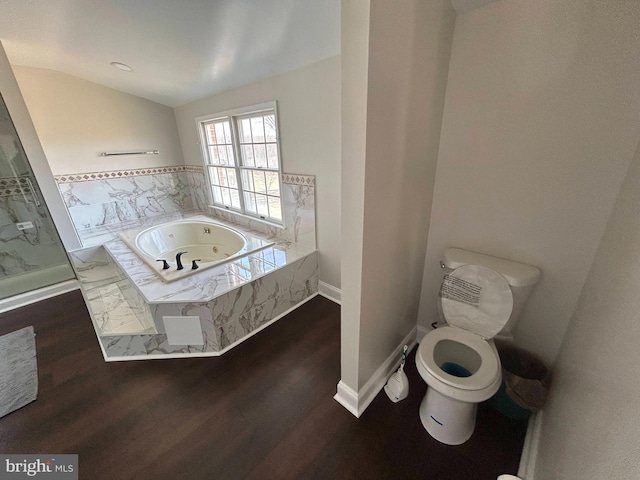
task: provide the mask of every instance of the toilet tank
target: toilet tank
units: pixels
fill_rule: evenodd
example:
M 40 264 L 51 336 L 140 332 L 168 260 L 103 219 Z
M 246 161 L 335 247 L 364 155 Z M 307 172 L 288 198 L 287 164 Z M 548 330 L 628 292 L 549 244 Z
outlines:
M 533 266 L 496 257 L 456 248 L 449 248 L 444 251 L 443 262 L 443 268 L 454 269 L 464 265 L 479 265 L 489 268 L 502 275 L 510 286 L 513 297 L 513 308 L 512 313 L 503 330 L 499 333 L 498 337 L 508 341 L 512 339 L 512 330 L 521 314 L 523 308 L 533 289 L 538 282 L 541 276 L 540 270 Z

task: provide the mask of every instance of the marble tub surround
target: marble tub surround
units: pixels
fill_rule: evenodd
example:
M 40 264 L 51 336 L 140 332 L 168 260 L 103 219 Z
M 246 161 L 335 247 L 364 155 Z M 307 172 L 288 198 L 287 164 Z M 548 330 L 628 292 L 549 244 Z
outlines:
M 213 315 L 213 324 L 220 343 L 220 347 L 224 349 L 235 343 L 249 333 L 278 317 L 295 308 L 300 304 L 316 295 L 318 290 L 318 253 L 314 252 L 268 275 L 261 276 L 258 280 L 252 282 L 210 304 Z
M 183 212 L 182 211 L 146 218 L 139 218 L 116 223 L 102 225 L 89 229 L 78 231 L 78 236 L 81 242 L 84 247 L 99 246 L 117 237 L 123 231 L 144 227 L 149 227 L 168 222 L 179 220 L 189 215 L 195 215 L 202 212 Z
M 219 355 L 317 294 L 318 276 L 318 255 L 314 249 L 249 230 L 237 225 L 229 225 L 264 248 L 247 255 L 171 283 L 165 283 L 158 279 L 153 270 L 134 253 L 123 240 L 117 237 L 108 241 L 102 246 L 94 246 L 71 252 L 70 256 L 91 313 L 105 359 L 109 361 L 182 356 L 212 356 Z M 165 317 L 197 317 L 203 339 L 199 344 L 187 345 L 177 344 L 165 330 Z M 173 214 L 154 219 L 156 223 L 168 219 L 206 219 L 225 224 L 223 220 L 201 215 L 189 214 L 183 215 Z M 151 219 L 141 219 L 137 228 L 129 231 L 131 236 L 148 227 Z
M 227 210 L 216 208 L 210 208 L 211 215 L 237 225 L 278 238 L 306 247 L 316 249 L 315 200 L 315 176 L 311 175 L 291 174 L 282 174 L 282 190 L 281 195 L 283 207 L 283 227 L 270 225 L 250 217 L 239 215 Z
M 203 167 L 201 166 L 186 165 L 185 168 L 185 173 L 187 186 L 191 195 L 191 204 L 194 210 L 205 212 L 207 211 L 209 202 L 206 186 L 206 179 Z
M 110 172 L 106 177 L 99 174 L 81 174 L 81 178 L 56 177 L 74 222 L 88 228 L 79 228 L 78 234 L 85 248 L 71 253 L 72 263 L 77 272 L 85 299 L 88 304 L 105 360 L 112 361 L 154 358 L 220 355 L 317 294 L 318 284 L 318 259 L 315 236 L 315 177 L 307 175 L 282 175 L 284 227 L 272 226 L 248 217 L 209 207 L 204 173 L 201 167 L 188 166 L 167 172 L 148 171 Z M 153 269 L 136 254 L 119 235 L 123 233 L 130 243 L 140 231 L 149 227 L 183 219 L 206 219 L 232 228 L 243 234 L 257 250 L 168 284 L 160 280 Z M 175 334 L 181 329 L 180 322 L 184 322 L 184 329 L 196 335 Z M 162 178 L 162 175 L 182 176 L 179 180 Z M 194 339 L 191 344 L 180 343 L 185 339 Z M 204 215 L 193 208 L 211 212 Z
M 315 176 L 284 173 L 282 177 L 283 227 L 268 225 L 263 222 L 222 209 L 210 207 L 204 170 L 201 166 L 186 165 L 170 167 L 133 169 L 60 175 L 54 177 L 83 246 L 100 245 L 114 237 L 114 232 L 136 227 L 138 221 L 152 220 L 149 226 L 159 222 L 157 218 L 172 214 L 207 212 L 218 218 L 254 231 L 316 249 L 315 216 Z
M 304 255 L 294 254 L 296 260 L 287 262 L 282 250 L 272 247 L 240 259 L 224 268 L 226 272 L 217 272 L 212 283 L 201 291 L 218 296 L 207 301 L 167 301 L 148 304 L 130 280 L 123 277 L 122 271 L 105 248 L 100 246 L 86 248 L 70 254 L 92 317 L 105 360 L 111 361 L 166 357 L 203 356 L 218 356 L 268 325 L 317 294 L 318 276 L 318 256 L 316 251 Z M 192 345 L 175 344 L 165 330 L 164 317 L 195 317 L 199 319 L 204 344 Z M 229 280 L 220 283 L 218 275 Z M 201 282 L 208 283 L 207 277 Z
M 204 345 L 172 345 L 170 337 L 164 331 L 161 321 L 157 321 L 158 333 L 106 338 L 100 338 L 106 360 L 111 361 L 160 357 L 217 356 L 222 354 L 279 319 L 287 313 L 317 294 L 318 277 L 317 272 L 318 264 L 317 253 L 315 252 L 255 281 L 248 283 L 209 302 L 167 303 L 150 305 L 156 319 L 175 316 L 182 317 L 199 316 Z
M 132 174 L 113 177 L 110 172 L 87 174 L 80 176 L 56 176 L 61 194 L 77 232 L 101 226 L 146 218 L 150 218 L 168 213 L 175 213 L 192 210 L 193 206 L 185 171 L 172 171 L 157 173 Z
M 148 303 L 177 302 L 197 302 L 208 301 L 242 285 L 298 260 L 312 253 L 315 249 L 298 245 L 273 237 L 261 236 L 260 232 L 247 229 L 235 224 L 230 224 L 221 219 L 208 216 L 187 214 L 182 217 L 186 220 L 206 220 L 216 222 L 235 229 L 245 236 L 253 249 L 261 249 L 244 257 L 238 258 L 184 278 L 168 283 L 160 281 L 154 270 L 150 267 L 119 237 L 105 243 L 104 247 L 137 288 Z M 131 239 L 146 227 L 126 231 L 127 236 Z
M 103 227 L 115 226 L 120 231 L 119 224 L 175 213 L 195 211 L 204 211 L 206 203 L 203 199 L 204 174 L 201 168 L 181 165 L 170 167 L 146 168 L 58 175 L 54 177 L 64 202 L 83 246 L 99 245 L 104 234 Z

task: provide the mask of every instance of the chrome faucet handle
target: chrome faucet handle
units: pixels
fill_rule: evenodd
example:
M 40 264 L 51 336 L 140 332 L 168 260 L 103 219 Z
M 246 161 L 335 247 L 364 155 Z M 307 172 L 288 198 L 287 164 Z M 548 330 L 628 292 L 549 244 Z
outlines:
M 192 261 L 192 265 L 191 269 L 194 270 L 199 268 L 199 267 L 196 262 L 199 261 L 201 261 L 201 259 L 195 259 L 193 260 Z
M 169 269 L 170 267 L 170 266 L 166 260 L 162 259 L 158 259 L 157 262 L 163 262 L 163 266 L 162 269 L 165 270 Z

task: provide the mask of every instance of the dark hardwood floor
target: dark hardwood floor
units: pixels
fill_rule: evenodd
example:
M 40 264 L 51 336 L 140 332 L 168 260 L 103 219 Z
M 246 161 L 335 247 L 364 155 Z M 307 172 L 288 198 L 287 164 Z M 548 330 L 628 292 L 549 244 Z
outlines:
M 35 326 L 39 372 L 39 396 L 35 402 L 0 419 L 0 453 L 79 454 L 81 479 L 316 479 L 496 479 L 500 473 L 516 473 L 527 424 L 508 420 L 489 408 L 481 406 L 473 438 L 459 447 L 444 446 L 431 438 L 419 422 L 418 407 L 427 387 L 416 372 L 413 353 L 409 358 L 406 369 L 410 382 L 410 398 L 394 405 L 382 391 L 359 420 L 355 418 L 333 399 L 340 376 L 340 308 L 319 296 L 221 357 L 104 363 L 81 293 L 74 292 L 0 315 L 0 335 L 31 324 Z

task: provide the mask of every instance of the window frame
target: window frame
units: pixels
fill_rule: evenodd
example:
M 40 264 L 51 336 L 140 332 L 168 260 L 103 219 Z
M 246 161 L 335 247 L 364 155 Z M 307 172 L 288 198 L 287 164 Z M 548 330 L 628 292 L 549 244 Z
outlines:
M 283 168 L 277 105 L 277 101 L 272 101 L 224 111 L 197 117 L 195 121 L 201 150 L 201 157 L 207 183 L 207 193 L 209 201 L 209 208 L 228 212 L 280 228 L 285 228 L 284 207 L 282 182 Z M 246 166 L 242 153 L 239 122 L 244 117 L 270 112 L 274 114 L 278 165 L 277 169 L 266 167 Z M 251 171 L 273 172 L 277 174 L 279 194 L 281 220 L 249 211 L 246 207 L 245 196 L 245 186 L 243 180 L 243 172 L 253 172 Z M 231 129 L 231 140 L 233 152 L 235 159 L 235 165 L 210 164 L 211 160 L 207 138 L 206 125 L 214 122 L 217 120 L 227 120 Z M 240 204 L 240 209 L 216 202 L 213 192 L 213 185 L 210 170 L 211 166 L 218 166 L 235 170 Z M 270 195 L 266 194 L 267 202 Z M 267 142 L 265 137 L 265 144 L 274 142 Z M 246 192 L 253 192 L 253 190 L 246 190 Z

